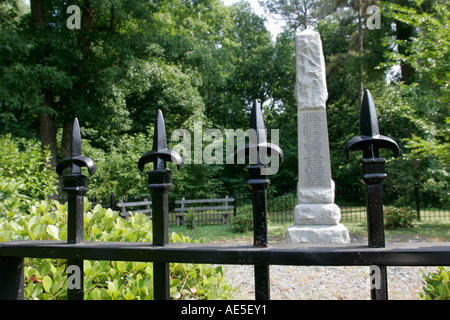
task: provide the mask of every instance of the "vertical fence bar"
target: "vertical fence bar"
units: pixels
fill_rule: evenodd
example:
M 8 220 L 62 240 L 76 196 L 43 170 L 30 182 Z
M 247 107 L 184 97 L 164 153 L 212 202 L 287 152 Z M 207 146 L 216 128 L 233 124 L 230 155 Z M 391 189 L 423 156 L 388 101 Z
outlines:
M 87 177 L 80 175 L 67 175 L 63 177 L 64 185 L 63 189 L 68 195 L 68 243 L 75 244 L 83 242 L 84 234 L 84 195 L 87 191 Z M 83 300 L 84 296 L 83 279 L 83 260 L 79 259 L 67 259 L 67 274 L 69 274 L 69 270 L 73 270 L 73 274 L 67 282 L 67 296 L 68 300 Z
M 163 171 L 153 170 L 155 171 L 148 172 L 149 188 L 152 195 L 152 202 L 153 210 L 152 215 L 153 237 L 153 245 L 158 246 L 163 246 L 169 244 L 168 229 L 168 191 L 172 188 L 171 179 L 172 172 L 167 170 Z M 169 263 L 153 263 L 154 289 L 154 300 L 167 300 L 170 298 L 169 267 Z
M 110 206 L 111 210 L 116 210 L 116 207 L 115 196 L 113 192 L 111 192 L 110 197 Z
M 0 257 L 0 300 L 24 300 L 24 257 Z
M 254 238 L 253 243 L 254 247 L 263 248 L 268 247 L 267 234 L 267 189 L 270 183 L 270 181 L 260 174 L 261 170 L 261 165 L 256 165 L 247 167 L 250 179 L 246 183 L 251 187 L 252 191 L 253 220 Z M 270 277 L 269 273 L 270 269 L 269 265 L 254 265 L 255 283 L 255 296 L 256 300 L 270 300 Z
M 268 154 L 279 157 L 282 163 L 284 156 L 282 150 L 277 146 L 266 141 L 266 132 L 261 110 L 259 104 L 255 101 L 253 105 L 250 120 L 250 129 L 253 129 L 254 136 L 252 141 L 250 137 L 250 144 L 240 147 L 235 154 L 235 163 L 239 163 L 238 159 L 248 154 L 250 159 L 250 165 L 247 167 L 249 179 L 247 183 L 252 189 L 253 220 L 254 236 L 254 247 L 261 248 L 265 248 L 268 246 L 267 237 L 267 189 L 270 183 L 266 173 L 268 163 L 266 157 Z M 266 300 L 270 299 L 270 286 L 269 265 L 254 265 L 255 283 L 255 298 L 258 300 Z
M 174 161 L 180 170 L 182 161 L 178 153 L 171 150 L 167 149 L 167 145 L 164 119 L 161 111 L 158 109 L 155 127 L 155 131 L 153 143 L 153 150 L 143 155 L 138 162 L 138 167 L 141 173 L 148 162 L 153 162 L 153 171 L 148 171 L 148 188 L 152 195 L 152 203 L 153 209 L 152 213 L 153 237 L 153 246 L 163 246 L 169 243 L 168 231 L 169 215 L 169 205 L 168 192 L 173 187 L 172 182 L 172 172 L 166 168 L 166 161 Z M 169 263 L 153 263 L 154 300 L 168 300 L 170 297 Z
M 363 172 L 363 180 L 366 186 L 366 202 L 368 225 L 368 241 L 369 247 L 385 247 L 383 215 L 383 207 L 382 182 L 386 179 L 385 166 L 385 159 L 379 157 L 379 149 L 384 148 L 392 150 L 396 158 L 399 153 L 399 147 L 395 141 L 388 137 L 380 135 L 378 125 L 376 110 L 370 91 L 366 90 L 361 104 L 360 113 L 360 136 L 359 136 L 348 141 L 344 148 L 347 160 L 349 160 L 349 155 L 350 151 L 363 150 L 363 156 L 361 161 Z M 374 300 L 386 300 L 388 296 L 387 287 L 387 270 L 386 266 L 371 266 L 372 269 L 379 269 L 377 282 L 377 286 L 371 286 L 371 298 Z
M 84 234 L 84 196 L 88 189 L 87 184 L 88 180 L 87 176 L 81 174 L 81 167 L 87 167 L 89 174 L 92 175 L 96 172 L 96 167 L 93 161 L 87 157 L 82 156 L 81 137 L 80 129 L 78 119 L 74 118 L 71 146 L 72 148 L 70 158 L 63 159 L 56 167 L 56 172 L 61 176 L 65 168 L 71 168 L 71 174 L 63 175 L 63 190 L 68 196 L 68 224 L 67 231 L 68 233 L 67 242 L 71 244 L 75 244 L 83 242 Z M 67 273 L 74 270 L 74 274 L 70 276 L 70 282 L 68 276 L 67 287 L 67 296 L 69 300 L 83 300 L 84 296 L 83 283 L 83 259 L 67 259 Z
M 415 201 L 416 207 L 417 217 L 420 222 L 421 217 L 420 212 L 420 208 L 419 191 L 419 184 L 417 183 L 415 183 L 414 188 Z
M 368 225 L 368 242 L 369 247 L 378 248 L 385 247 L 384 223 L 383 218 L 383 207 L 382 182 L 386 177 L 384 170 L 385 159 L 380 158 L 367 160 L 368 159 L 361 159 L 364 174 L 363 179 L 366 185 L 366 201 Z M 388 300 L 387 279 L 387 266 L 371 266 L 374 270 L 378 269 L 376 283 L 376 285 L 371 285 L 371 296 L 372 300 Z
M 238 202 L 236 190 L 233 190 L 234 205 L 233 212 L 233 217 L 235 217 L 237 213 L 237 204 Z

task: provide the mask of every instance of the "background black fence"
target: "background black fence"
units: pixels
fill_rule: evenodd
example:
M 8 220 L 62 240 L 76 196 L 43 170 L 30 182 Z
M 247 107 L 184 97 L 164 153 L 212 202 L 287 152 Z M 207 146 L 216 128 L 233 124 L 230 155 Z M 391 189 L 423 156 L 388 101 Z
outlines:
M 389 188 L 385 187 L 383 191 L 383 202 L 384 206 L 391 206 L 401 208 L 405 208 L 415 213 L 419 221 L 450 221 L 450 205 L 448 199 L 445 199 L 445 195 L 449 196 L 448 187 L 437 191 L 427 190 L 423 190 L 417 185 L 410 188 Z M 364 186 L 359 187 L 346 187 L 336 188 L 335 198 L 335 202 L 339 207 L 341 211 L 341 222 L 366 222 L 366 204 Z M 276 223 L 288 223 L 293 222 L 293 210 L 298 203 L 296 191 L 283 194 L 269 194 L 267 202 L 270 221 Z M 238 214 L 247 210 L 251 210 L 251 194 L 235 194 Z
M 406 208 L 414 212 L 420 221 L 450 221 L 449 188 L 441 188 L 438 190 L 426 190 L 417 185 L 407 188 L 391 188 L 385 187 L 383 191 L 383 202 L 385 206 L 392 206 L 402 208 Z M 336 187 L 335 202 L 340 208 L 341 212 L 341 222 L 366 222 L 366 209 L 364 187 Z M 293 211 L 298 202 L 297 199 L 296 191 L 288 193 L 280 194 L 269 192 L 267 199 L 269 218 L 272 223 L 293 223 Z M 107 196 L 90 196 L 89 201 L 95 204 L 100 204 L 105 207 L 112 208 L 117 210 L 116 204 L 121 200 L 125 202 L 141 201 L 145 198 L 151 200 L 151 196 L 119 196 L 111 194 Z M 236 193 L 228 194 L 229 197 L 235 199 L 235 214 L 240 214 L 252 211 L 251 200 L 251 194 L 250 191 L 246 193 Z M 182 198 L 178 195 L 172 195 L 169 197 L 170 225 L 176 225 L 175 210 L 175 200 Z M 227 195 L 218 195 L 212 194 L 208 196 L 196 197 L 185 196 L 186 199 L 203 198 L 223 198 Z M 219 212 L 221 210 L 211 210 L 210 213 Z M 60 200 L 65 201 L 64 197 Z

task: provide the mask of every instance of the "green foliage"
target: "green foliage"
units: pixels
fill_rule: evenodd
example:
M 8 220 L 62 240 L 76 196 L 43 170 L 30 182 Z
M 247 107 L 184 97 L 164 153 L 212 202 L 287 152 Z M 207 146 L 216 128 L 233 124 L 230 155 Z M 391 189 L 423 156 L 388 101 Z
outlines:
M 240 233 L 253 230 L 253 215 L 251 207 L 247 207 L 249 208 L 243 208 L 242 211 L 235 216 L 231 218 L 230 225 L 230 227 L 233 232 Z
M 418 295 L 421 300 L 450 300 L 450 287 L 449 283 L 450 273 L 450 268 L 446 267 L 440 266 L 437 272 L 430 272 L 426 274 L 421 270 L 425 285 L 423 287 L 423 292 L 419 293 Z
M 358 30 L 358 11 L 361 4 L 365 9 L 370 1 L 260 1 L 269 12 L 282 14 L 290 23 L 274 42 L 264 23 L 264 19 L 255 14 L 248 3 L 243 2 L 227 7 L 220 0 L 202 1 L 78 1 L 87 27 L 78 32 L 66 28 L 66 1 L 41 2 L 47 27 L 35 27 L 30 10 L 24 10 L 23 0 L 4 0 L 0 6 L 0 132 L 23 137 L 37 137 L 40 133 L 40 116 L 42 112 L 53 118 L 57 133 L 67 129 L 67 124 L 77 115 L 82 126 L 83 135 L 91 144 L 83 149 L 96 163 L 99 171 L 91 180 L 90 195 L 141 195 L 146 192 L 146 175 L 138 172 L 135 163 L 142 153 L 150 150 L 156 108 L 163 110 L 169 139 L 174 129 L 188 129 L 192 137 L 193 121 L 203 120 L 203 132 L 210 128 L 227 129 L 248 128 L 249 109 L 255 98 L 261 103 L 267 129 L 278 129 L 285 159 L 278 173 L 271 177 L 271 190 L 292 191 L 295 187 L 298 172 L 297 153 L 297 106 L 294 93 L 295 77 L 295 28 L 314 25 L 321 35 L 327 71 L 327 112 L 332 174 L 337 186 L 359 184 L 360 173 L 357 160 L 346 163 L 342 153 L 343 144 L 358 134 L 358 83 L 370 89 L 375 100 L 381 134 L 392 136 L 402 147 L 401 157 L 392 162 L 391 153 L 386 153 L 388 178 L 386 184 L 411 186 L 417 182 L 426 193 L 429 204 L 449 200 L 442 187 L 449 182 L 449 117 L 449 1 L 379 1 L 382 17 L 381 29 L 369 30 L 362 19 L 362 34 Z M 245 166 L 185 164 L 174 180 L 173 194 L 204 196 L 210 193 L 232 192 L 245 187 Z M 391 76 L 393 66 L 413 69 L 410 76 Z M 411 30 L 407 38 L 399 37 L 400 29 Z M 363 37 L 363 52 L 358 51 L 358 35 Z M 92 15 L 83 14 L 85 9 L 96 13 Z M 30 196 L 19 188 L 18 194 Z M 67 150 L 69 139 L 63 141 Z M 438 197 L 427 196 L 439 192 Z
M 191 208 L 184 214 L 184 222 L 187 228 L 193 230 L 195 230 L 197 221 L 197 218 L 194 212 L 194 210 L 195 209 Z
M 109 146 L 104 150 L 92 146 L 90 141 L 83 139 L 83 151 L 85 155 L 89 157 L 96 163 L 97 171 L 89 180 L 89 195 L 104 196 L 113 193 L 120 196 L 133 195 L 135 196 L 148 194 L 147 185 L 147 175 L 139 171 L 137 167 L 137 163 L 139 159 L 143 154 L 151 149 L 153 144 L 152 140 L 153 132 L 152 127 L 147 134 L 142 133 L 134 134 L 125 134 L 111 141 Z
M 84 281 L 85 299 L 90 300 L 104 299 L 109 300 L 123 299 L 128 300 L 140 300 L 153 299 L 153 270 L 152 263 L 116 261 L 86 261 L 84 263 Z M 31 214 L 18 217 L 0 217 L 0 241 L 17 240 L 59 240 L 63 241 L 67 239 L 67 204 L 63 205 L 56 201 L 39 201 L 31 207 Z M 119 213 L 97 205 L 92 208 L 86 198 L 84 219 L 85 227 L 85 241 L 113 241 L 152 242 L 151 219 L 143 214 L 133 214 L 126 220 L 119 217 Z M 186 264 L 170 263 L 170 270 L 171 287 L 170 292 L 173 299 L 228 299 L 233 291 L 232 286 L 223 279 L 223 268 L 209 265 Z M 27 299 L 66 299 L 66 264 L 65 260 L 26 259 L 25 271 L 25 295 Z M 182 242 L 187 243 L 194 242 L 189 238 L 174 233 L 170 235 L 170 242 Z
M 402 146 L 403 156 L 392 171 L 398 174 L 398 180 L 409 176 L 424 186 L 424 189 L 443 190 L 442 186 L 448 184 L 448 173 L 449 159 L 448 155 L 449 139 L 448 129 L 449 99 L 449 70 L 448 65 L 450 50 L 449 18 L 450 6 L 447 0 L 428 1 L 416 0 L 400 4 L 393 2 L 383 2 L 385 16 L 413 31 L 408 39 L 394 39 L 388 35 L 385 39 L 386 47 L 392 47 L 392 40 L 398 49 L 385 51 L 390 66 L 397 65 L 406 66 L 413 71 L 408 76 L 408 81 L 402 84 L 393 83 L 377 95 L 381 98 L 383 102 L 377 104 L 381 111 L 381 121 L 389 119 L 387 132 L 391 134 Z M 410 168 L 411 174 L 406 175 L 403 168 Z M 448 195 L 442 194 L 442 198 L 447 199 Z M 398 184 L 405 183 L 399 180 Z
M 411 228 L 413 223 L 417 218 L 416 214 L 411 210 L 404 208 L 400 208 L 388 206 L 384 208 L 384 220 L 385 228 L 389 230 L 404 229 Z
M 0 180 L 0 217 L 5 216 L 9 218 L 16 216 L 20 216 L 26 209 L 29 199 L 30 198 L 20 193 L 19 188 L 20 190 L 21 184 L 14 180 L 10 179 Z
M 408 41 L 396 40 L 396 44 L 407 49 L 389 52 L 392 60 L 407 62 L 420 74 L 420 83 L 425 86 L 438 90 L 447 91 L 444 96 L 449 97 L 447 88 L 449 84 L 449 71 L 448 64 L 444 61 L 448 61 L 450 52 L 450 4 L 445 0 L 437 0 L 431 1 L 415 0 L 404 6 L 390 2 L 384 2 L 386 16 L 394 19 L 414 28 L 415 32 L 414 36 Z
M 10 134 L 0 137 L 0 217 L 3 215 L 10 217 L 26 212 L 30 204 L 37 200 L 44 200 L 56 193 L 57 185 L 56 173 L 52 169 L 49 163 L 50 155 L 46 149 L 43 154 L 39 143 L 29 140 L 17 138 L 12 138 Z

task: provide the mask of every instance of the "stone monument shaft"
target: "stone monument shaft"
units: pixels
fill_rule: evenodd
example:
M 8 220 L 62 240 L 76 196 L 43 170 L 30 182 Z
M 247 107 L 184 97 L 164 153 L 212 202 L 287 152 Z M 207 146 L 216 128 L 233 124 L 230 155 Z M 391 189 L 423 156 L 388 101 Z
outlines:
M 298 204 L 294 210 L 294 225 L 289 228 L 286 235 L 288 243 L 342 243 L 349 242 L 349 237 L 347 229 L 339 223 L 340 217 L 340 209 L 334 202 L 334 183 L 331 177 L 331 172 L 328 133 L 326 111 L 327 91 L 325 62 L 322 50 L 322 44 L 318 32 L 311 30 L 305 30 L 296 36 L 296 76 L 295 93 L 298 109 L 298 183 L 297 190 Z

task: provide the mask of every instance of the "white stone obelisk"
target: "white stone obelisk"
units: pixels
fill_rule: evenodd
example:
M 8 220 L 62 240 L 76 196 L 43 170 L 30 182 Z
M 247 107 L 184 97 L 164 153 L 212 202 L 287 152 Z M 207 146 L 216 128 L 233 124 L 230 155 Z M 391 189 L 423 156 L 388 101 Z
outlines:
M 334 203 L 334 183 L 331 178 L 330 158 L 326 111 L 326 101 L 328 96 L 326 83 L 325 64 L 320 36 L 318 32 L 311 30 L 305 30 L 296 36 L 296 77 L 295 92 L 298 108 L 298 183 L 297 190 L 298 204 L 294 210 L 294 224 L 286 231 L 286 239 L 288 243 L 348 243 L 350 239 L 348 231 L 345 226 L 339 223 L 341 216 L 339 207 Z

